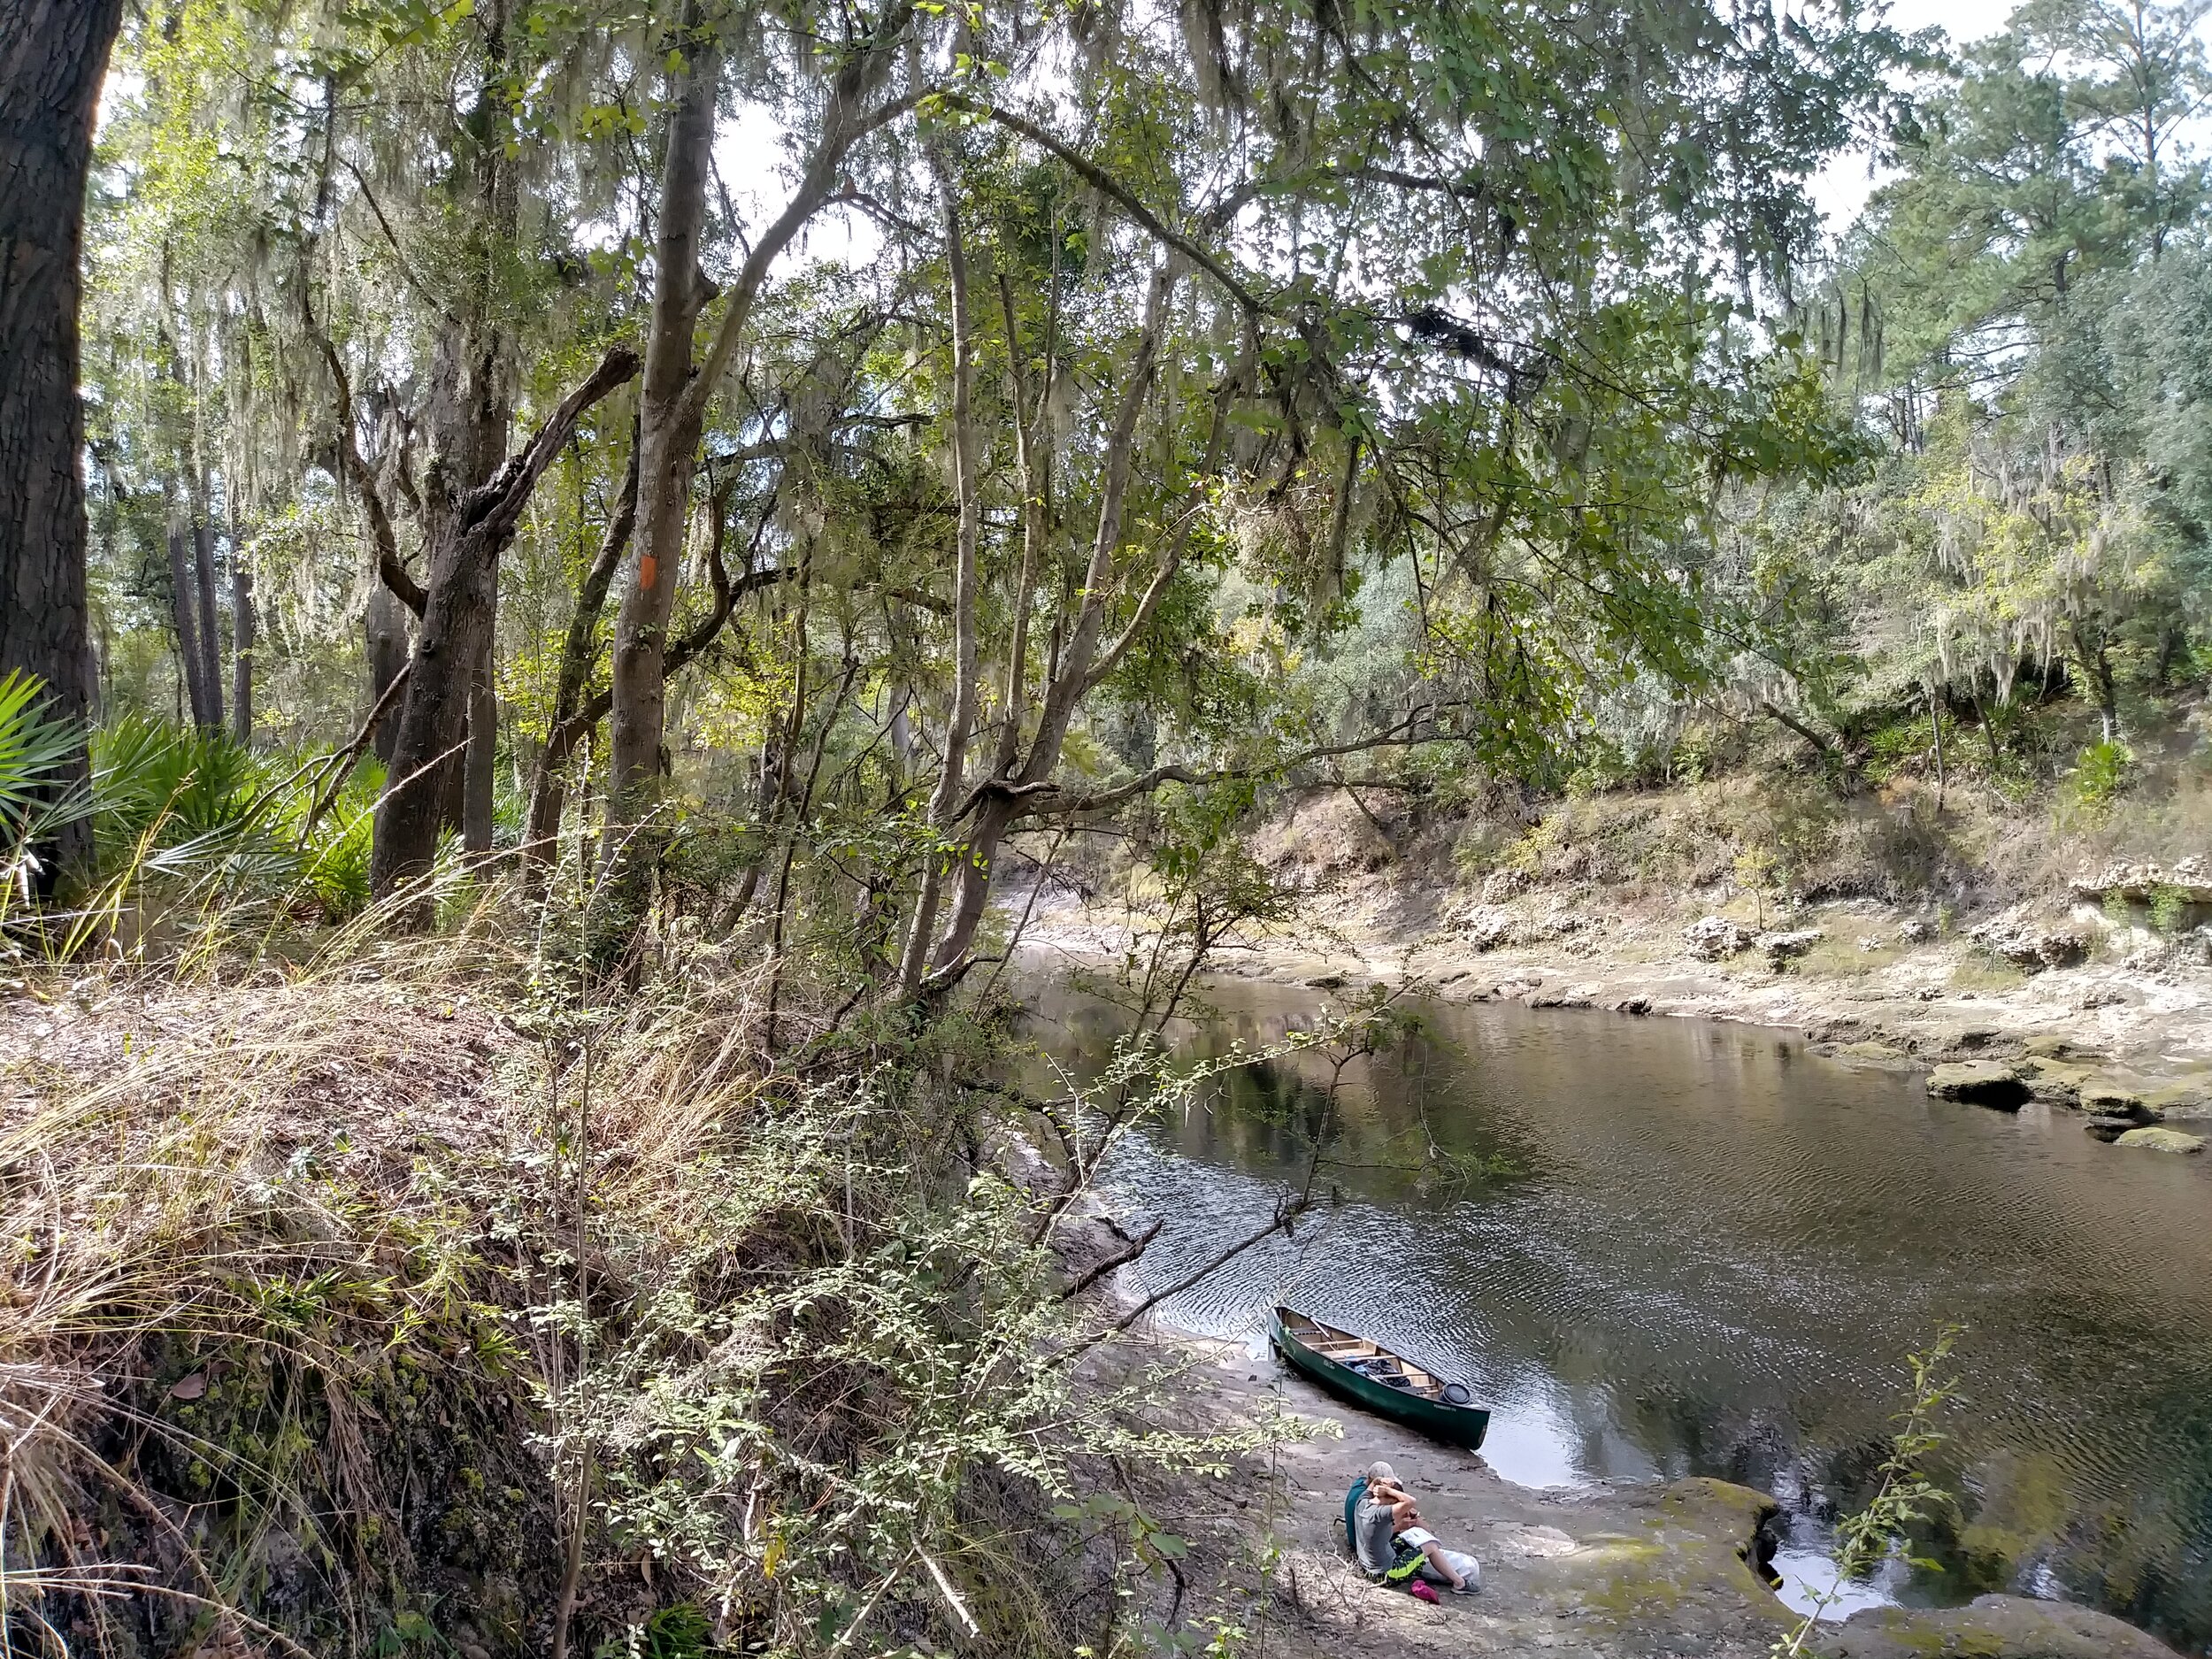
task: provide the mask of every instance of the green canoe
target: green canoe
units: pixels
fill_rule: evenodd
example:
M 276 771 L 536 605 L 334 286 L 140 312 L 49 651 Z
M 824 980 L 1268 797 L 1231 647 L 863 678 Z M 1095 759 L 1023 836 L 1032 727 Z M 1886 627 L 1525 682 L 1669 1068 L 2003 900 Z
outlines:
M 1371 1340 L 1338 1329 L 1288 1307 L 1278 1306 L 1270 1325 L 1271 1339 L 1288 1363 L 1340 1397 L 1443 1440 L 1473 1448 L 1479 1448 L 1486 1432 L 1490 1412 L 1470 1402 L 1463 1385 L 1446 1382 Z

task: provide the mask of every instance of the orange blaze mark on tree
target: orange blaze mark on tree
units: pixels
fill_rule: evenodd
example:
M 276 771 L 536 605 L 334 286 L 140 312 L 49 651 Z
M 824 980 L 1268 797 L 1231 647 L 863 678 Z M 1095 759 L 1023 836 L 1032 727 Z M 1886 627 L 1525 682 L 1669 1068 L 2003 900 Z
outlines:
M 654 555 L 648 553 L 641 556 L 639 567 L 640 589 L 649 591 L 656 587 L 657 570 L 657 561 Z

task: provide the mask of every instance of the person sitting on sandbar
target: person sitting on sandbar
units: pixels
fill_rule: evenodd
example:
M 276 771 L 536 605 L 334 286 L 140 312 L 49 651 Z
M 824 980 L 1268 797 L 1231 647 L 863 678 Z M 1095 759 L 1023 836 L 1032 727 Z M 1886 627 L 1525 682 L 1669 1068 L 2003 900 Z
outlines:
M 1386 1584 L 1402 1585 L 1417 1576 L 1465 1594 L 1477 1587 L 1479 1571 L 1474 1558 L 1463 1552 L 1449 1550 L 1423 1525 L 1417 1502 L 1397 1480 L 1391 1464 L 1379 1461 L 1369 1465 L 1350 1509 L 1350 1529 L 1355 1552 L 1363 1571 Z

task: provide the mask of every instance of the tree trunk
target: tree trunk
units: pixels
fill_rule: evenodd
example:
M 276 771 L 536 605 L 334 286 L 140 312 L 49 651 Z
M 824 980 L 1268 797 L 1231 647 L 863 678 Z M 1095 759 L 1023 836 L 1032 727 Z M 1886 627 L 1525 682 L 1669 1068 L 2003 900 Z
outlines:
M 231 543 L 231 569 L 234 617 L 234 641 L 232 714 L 234 733 L 241 744 L 251 742 L 253 725 L 253 670 L 257 620 L 254 603 L 252 578 L 242 557 L 234 529 Z
M 626 587 L 615 634 L 608 814 L 603 856 L 611 858 L 652 807 L 664 738 L 667 622 L 672 613 L 699 442 L 710 404 L 749 325 L 750 311 L 776 260 L 837 190 L 845 157 L 858 140 L 914 105 L 913 92 L 863 111 L 872 86 L 901 51 L 900 35 L 881 37 L 847 55 L 829 83 L 820 134 L 795 192 L 779 218 L 762 230 L 739 272 L 706 357 L 694 373 L 692 341 L 701 311 L 717 292 L 697 264 L 720 58 L 710 35 L 698 34 L 696 4 L 687 6 L 682 79 L 675 92 L 662 180 L 655 294 L 648 341 L 641 427 L 641 499 L 635 580 Z
M 546 743 L 534 773 L 522 846 L 526 878 L 534 889 L 541 888 L 545 869 L 549 864 L 565 807 L 566 770 L 579 739 L 572 726 L 591 674 L 595 634 L 607 594 L 634 530 L 637 509 L 639 456 L 634 435 L 618 501 L 597 555 L 580 584 L 565 637 Z
M 407 665 L 412 650 L 407 609 L 380 580 L 371 589 L 365 620 L 366 641 L 370 673 L 369 704 L 374 708 Z M 378 759 L 389 767 L 397 739 L 399 720 L 388 718 L 379 726 L 373 743 Z
M 2109 657 L 2108 640 L 2102 629 L 2085 629 L 2078 619 L 2071 630 L 2087 688 L 2093 694 L 2101 718 L 2102 741 L 2114 742 L 2119 734 L 2116 681 Z
M 471 674 L 462 825 L 464 849 L 473 856 L 488 856 L 494 843 L 497 723 L 497 703 L 492 669 L 496 596 L 496 566 L 492 574 L 493 609 L 483 631 L 479 658 Z
M 210 722 L 205 673 L 206 663 L 199 641 L 199 610 L 194 593 L 193 561 L 187 549 L 191 532 L 185 525 L 172 525 L 167 534 L 168 567 L 173 588 L 173 621 L 178 641 L 181 676 L 189 718 L 194 726 L 204 728 Z
M 940 776 L 930 803 L 929 823 L 941 835 L 950 827 L 964 784 L 967 749 L 978 704 L 976 617 L 977 552 L 979 527 L 979 502 L 972 413 L 973 349 L 964 245 L 956 196 L 949 169 L 939 163 L 939 173 L 945 197 L 946 245 L 950 288 L 953 355 L 953 448 L 957 518 L 954 615 L 955 641 L 955 687 Z M 903 999 L 918 993 L 934 934 L 943 876 L 943 856 L 933 848 L 927 854 L 913 919 L 901 962 L 899 991 Z
M 211 730 L 220 730 L 224 725 L 220 635 L 215 586 L 214 534 L 203 512 L 193 526 L 199 649 L 201 663 L 200 678 L 206 699 L 200 724 Z
M 640 411 L 638 557 L 618 611 L 614 641 L 611 748 L 605 856 L 611 862 L 627 841 L 627 830 L 650 810 L 664 730 L 665 635 L 680 564 L 701 420 L 688 418 L 694 334 L 702 309 L 715 290 L 699 265 L 719 65 L 718 52 L 704 40 L 694 43 L 671 117 L 661 183 L 656 279 Z
M 1942 812 L 1947 785 L 1946 761 L 1940 718 L 1944 699 L 1942 693 L 1934 684 L 1929 686 L 1930 712 L 1937 786 L 1936 810 L 1939 815 Z
M 1163 563 L 1130 627 L 1102 655 L 1098 648 L 1106 604 L 1113 589 L 1112 562 L 1120 544 L 1124 502 L 1136 449 L 1137 424 L 1150 394 L 1176 274 L 1171 265 L 1156 274 L 1148 296 L 1146 320 L 1107 449 L 1107 464 L 1094 536 L 1083 583 L 1083 600 L 1064 649 L 1056 641 L 1049 680 L 1026 759 L 1016 773 L 1002 766 L 995 780 L 1001 787 L 986 794 L 966 846 L 950 922 L 931 960 L 935 971 L 949 971 L 966 955 L 986 910 L 999 845 L 1019 811 L 1019 798 L 1007 790 L 1041 787 L 1056 767 L 1078 704 L 1132 640 L 1174 570 L 1174 554 Z M 1220 438 L 1227 403 L 1220 403 L 1210 452 Z
M 82 222 L 94 111 L 121 9 L 120 0 L 12 0 L 0 10 L 0 675 L 19 669 L 45 682 L 51 713 L 80 721 L 89 714 L 92 684 L 86 573 L 87 521 L 80 459 L 83 441 L 79 334 Z M 50 893 L 57 875 L 81 870 L 91 853 L 88 821 L 62 828 L 42 860 L 41 885 Z M 81 750 L 58 783 L 63 788 L 85 778 L 88 763 Z
M 393 742 L 387 787 L 377 810 L 372 864 L 372 890 L 380 898 L 428 872 L 448 815 L 449 787 L 466 745 L 471 672 L 491 626 L 495 570 L 481 534 L 458 527 L 431 553 L 426 611 Z M 423 925 L 429 919 L 429 906 L 411 906 L 410 920 Z
M 442 535 L 432 549 L 422 628 L 415 649 L 390 766 L 392 776 L 378 809 L 370 875 L 373 893 L 384 897 L 430 871 L 442 823 L 444 768 L 458 759 L 467 742 L 472 665 L 480 661 L 493 621 L 498 558 L 542 473 L 586 410 L 637 373 L 637 357 L 626 348 L 616 348 L 549 419 L 523 453 L 509 460 L 488 483 L 461 496 L 441 519 Z M 432 914 L 427 895 L 409 907 L 406 920 L 422 926 Z
M 439 340 L 430 410 L 437 473 L 429 541 L 442 540 L 437 519 L 457 510 L 461 496 L 487 484 L 507 457 L 513 408 L 511 340 L 504 327 L 498 273 L 514 247 L 519 204 L 505 118 L 508 106 L 507 0 L 483 0 L 473 12 L 481 48 L 476 96 L 457 134 L 457 153 L 466 164 L 455 169 L 452 194 L 467 234 L 462 280 Z M 489 611 L 469 657 L 439 664 L 437 672 L 457 676 L 466 723 L 465 747 L 441 763 L 440 813 L 444 825 L 459 830 L 465 850 L 479 856 L 490 851 L 496 764 L 497 722 L 492 677 L 496 625 L 498 546 L 493 546 L 495 566 L 484 581 Z

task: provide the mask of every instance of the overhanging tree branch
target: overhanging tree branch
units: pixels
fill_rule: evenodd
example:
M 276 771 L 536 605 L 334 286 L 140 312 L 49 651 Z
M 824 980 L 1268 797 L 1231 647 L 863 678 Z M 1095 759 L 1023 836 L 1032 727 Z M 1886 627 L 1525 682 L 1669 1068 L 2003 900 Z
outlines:
M 1107 170 L 1031 119 L 1001 105 L 956 92 L 946 92 L 936 95 L 944 104 L 995 121 L 1044 149 L 1116 203 L 1133 220 L 1160 243 L 1180 253 L 1222 287 L 1250 315 L 1259 315 L 1265 308 L 1261 299 L 1212 252 L 1165 224 Z

